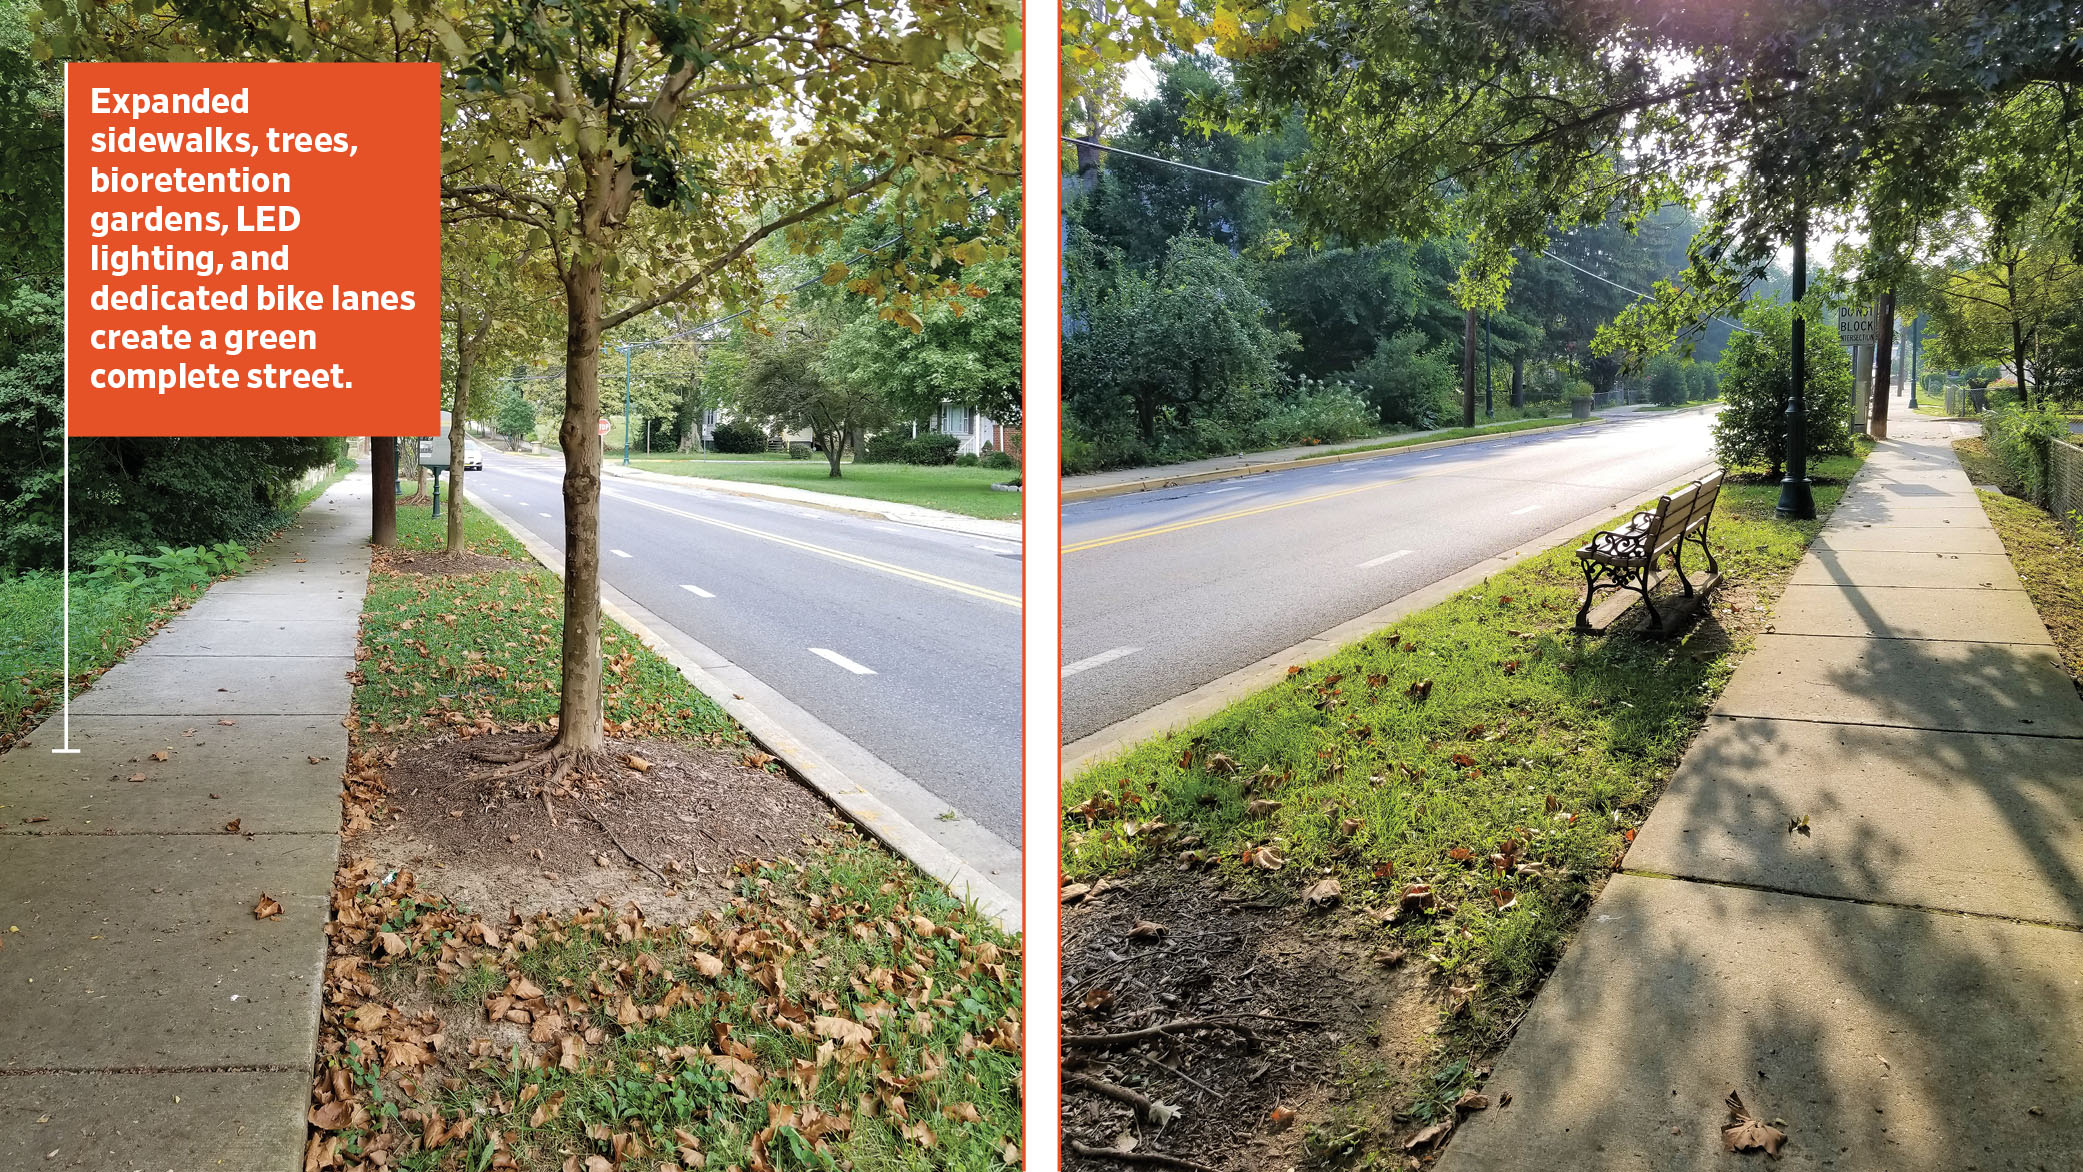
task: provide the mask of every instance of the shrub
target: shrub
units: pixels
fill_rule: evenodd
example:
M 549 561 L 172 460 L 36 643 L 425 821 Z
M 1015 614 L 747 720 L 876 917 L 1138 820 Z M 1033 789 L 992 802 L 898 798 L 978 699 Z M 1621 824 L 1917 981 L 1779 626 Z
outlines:
M 727 454 L 763 454 L 767 448 L 767 435 L 763 429 L 751 423 L 732 422 L 716 425 L 713 435 L 716 451 Z
M 1775 478 L 1782 470 L 1786 410 L 1791 393 L 1791 309 L 1782 304 L 1754 300 L 1746 306 L 1741 319 L 1747 331 L 1733 335 L 1719 363 L 1722 395 L 1728 405 L 1717 415 L 1714 428 L 1718 457 L 1725 466 L 1767 467 Z M 1813 320 L 1806 329 L 1806 438 L 1809 455 L 1849 453 L 1852 439 L 1845 423 L 1851 406 L 1852 374 L 1848 353 L 1838 342 L 1834 324 Z
M 219 575 L 239 572 L 249 564 L 250 556 L 242 545 L 232 542 L 221 542 L 213 545 L 178 548 L 162 545 L 154 556 L 108 549 L 91 560 L 91 570 L 82 575 L 85 580 L 105 588 L 111 597 L 122 597 L 135 588 L 149 582 L 175 590 L 204 585 Z
M 1346 376 L 1374 408 L 1380 425 L 1424 428 L 1437 425 L 1453 411 L 1458 380 L 1450 343 L 1426 349 L 1426 337 L 1417 330 L 1403 330 L 1382 342 L 1373 355 Z
M 981 466 L 989 469 L 998 470 L 1010 469 L 1016 467 L 1016 462 L 1008 452 L 994 450 L 984 453 L 979 462 Z M 1068 460 L 1066 456 L 1066 470 L 1068 470 Z
M 875 463 L 904 463 L 904 453 L 910 438 L 898 432 L 884 432 L 866 437 L 856 455 L 856 463 L 866 464 Z
M 2043 506 L 2049 503 L 2052 474 L 2050 444 L 2067 441 L 2070 434 L 2067 419 L 2050 405 L 2028 407 L 2012 404 L 1985 412 L 1980 418 L 1989 448 L 2017 479 L 2028 499 Z
M 790 460 L 808 460 L 813 452 L 813 445 L 801 442 L 793 442 L 788 445 L 787 452 Z
M 978 455 L 973 453 L 961 453 L 955 460 L 956 465 L 962 467 L 979 467 L 980 460 Z
M 1322 383 L 1301 375 L 1291 399 L 1277 408 L 1258 425 L 1259 439 L 1269 446 L 1328 443 L 1367 434 L 1374 430 L 1373 414 L 1367 403 L 1353 387 L 1344 382 Z
M 905 444 L 905 462 L 921 465 L 940 466 L 954 464 L 960 445 L 960 440 L 955 436 L 942 433 L 923 433 Z
M 1654 404 L 1661 406 L 1676 406 L 1687 400 L 1686 369 L 1675 357 L 1665 353 L 1651 359 L 1647 367 L 1649 397 Z

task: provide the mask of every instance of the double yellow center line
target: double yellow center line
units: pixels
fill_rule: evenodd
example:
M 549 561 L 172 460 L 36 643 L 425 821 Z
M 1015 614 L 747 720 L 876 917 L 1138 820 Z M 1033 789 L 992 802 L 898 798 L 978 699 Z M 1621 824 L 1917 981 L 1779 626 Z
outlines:
M 1064 545 L 1061 552 L 1067 554 L 1266 513 L 1351 495 L 1406 481 L 1416 477 L 1398 477 L 1281 502 L 1237 510 L 1201 518 L 1141 529 Z
M 812 543 L 666 506 L 637 496 L 609 492 L 603 485 L 603 494 L 661 512 L 834 560 L 1017 609 L 1022 606 L 1018 596 Z

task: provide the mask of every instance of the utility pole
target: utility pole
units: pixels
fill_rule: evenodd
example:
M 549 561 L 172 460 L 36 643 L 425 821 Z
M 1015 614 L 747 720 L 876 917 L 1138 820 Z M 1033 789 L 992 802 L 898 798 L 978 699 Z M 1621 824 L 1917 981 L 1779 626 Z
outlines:
M 396 512 L 397 442 L 395 437 L 371 437 L 371 463 L 374 494 L 372 513 L 372 543 L 380 547 L 393 546 L 396 539 Z
M 1908 406 L 1913 412 L 1918 408 L 1917 389 L 1920 376 L 1921 338 L 1921 315 L 1912 319 L 1910 330 L 1909 391 Z
M 1791 392 L 1786 413 L 1785 472 L 1775 515 L 1785 519 L 1815 519 L 1816 513 L 1811 484 L 1807 478 L 1807 457 L 1805 427 L 1805 383 L 1806 379 L 1804 302 L 1807 288 L 1806 250 L 1807 210 L 1805 204 L 1796 210 L 1793 249 L 1793 316 L 1791 328 Z
M 1464 352 L 1462 364 L 1463 415 L 1462 426 L 1471 429 L 1475 424 L 1475 405 L 1474 390 L 1476 367 L 1475 359 L 1477 324 L 1477 312 L 1472 306 L 1465 310 L 1464 339 Z
M 624 431 L 624 448 L 622 463 L 626 468 L 630 463 L 630 406 L 633 352 L 631 346 L 625 343 L 621 347 L 625 357 Z

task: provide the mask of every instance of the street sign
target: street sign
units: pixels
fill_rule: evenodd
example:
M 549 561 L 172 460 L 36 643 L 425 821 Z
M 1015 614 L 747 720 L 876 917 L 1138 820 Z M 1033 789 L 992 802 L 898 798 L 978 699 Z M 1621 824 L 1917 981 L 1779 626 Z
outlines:
M 1871 309 L 1855 311 L 1840 308 L 1837 323 L 1840 343 L 1846 345 L 1876 345 L 1879 340 L 1878 315 Z
M 424 467 L 435 470 L 442 470 L 449 467 L 449 444 L 445 438 L 418 438 L 418 447 L 419 463 Z
M 612 429 L 611 421 L 606 418 L 602 418 L 599 424 L 599 434 L 604 437 L 608 435 Z

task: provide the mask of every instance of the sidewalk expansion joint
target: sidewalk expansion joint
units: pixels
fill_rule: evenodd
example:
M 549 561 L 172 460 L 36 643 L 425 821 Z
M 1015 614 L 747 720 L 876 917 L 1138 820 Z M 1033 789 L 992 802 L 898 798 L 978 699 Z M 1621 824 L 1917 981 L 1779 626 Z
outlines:
M 1852 728 L 1883 728 L 1935 733 L 1965 735 L 2030 737 L 2040 739 L 2062 741 L 2083 741 L 2083 734 L 2048 733 L 2025 730 L 1998 730 L 1949 728 L 1933 726 L 1882 722 L 1840 721 L 1822 718 L 1715 711 L 1709 714 L 1710 718 L 1792 722 Z M 2045 646 L 2040 643 L 2025 646 Z
M 1703 886 L 1777 894 L 1834 902 L 1910 911 L 1975 920 L 1993 921 L 2083 934 L 2083 925 L 1990 913 L 1935 907 L 1918 904 L 1820 893 L 1788 887 L 1721 879 L 1710 879 L 1622 866 L 1614 873 L 1639 878 L 1688 883 Z

